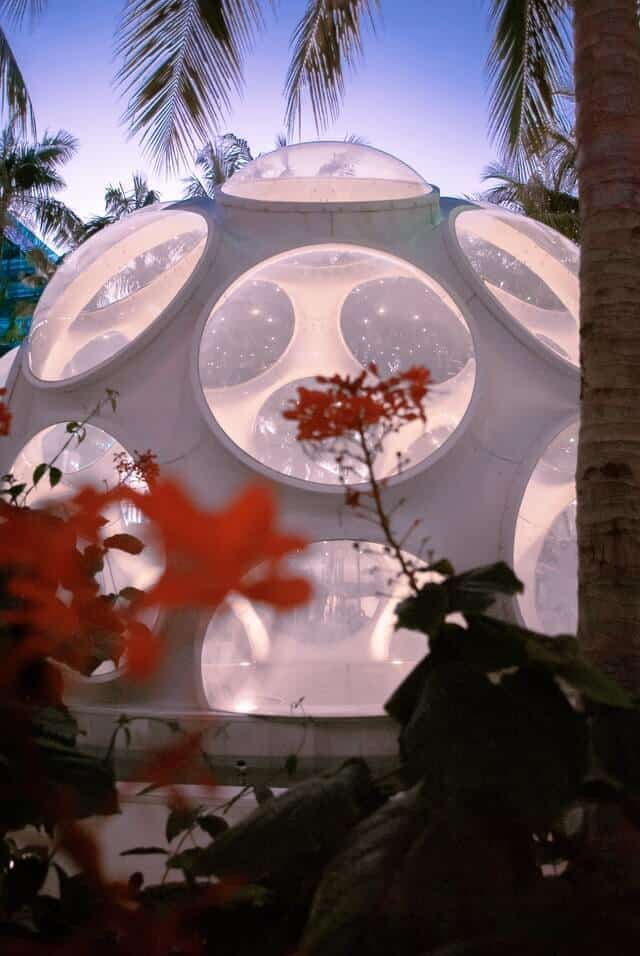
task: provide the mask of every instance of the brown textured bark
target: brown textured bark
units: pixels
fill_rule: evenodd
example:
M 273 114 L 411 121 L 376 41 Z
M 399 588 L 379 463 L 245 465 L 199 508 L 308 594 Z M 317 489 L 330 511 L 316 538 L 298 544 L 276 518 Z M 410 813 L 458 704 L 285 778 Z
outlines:
M 632 690 L 640 694 L 640 33 L 636 0 L 575 0 L 574 8 L 577 126 L 582 245 L 581 264 L 581 329 L 582 403 L 577 475 L 579 574 L 579 637 L 589 656 Z

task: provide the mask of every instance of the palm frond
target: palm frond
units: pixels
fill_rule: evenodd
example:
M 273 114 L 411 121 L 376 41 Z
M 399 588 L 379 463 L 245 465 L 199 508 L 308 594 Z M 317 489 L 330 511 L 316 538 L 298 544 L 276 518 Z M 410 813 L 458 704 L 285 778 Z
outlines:
M 61 245 L 73 245 L 78 231 L 82 226 L 82 222 L 76 214 L 64 203 L 51 197 L 38 198 L 32 200 L 30 204 L 30 218 L 44 238 L 52 238 L 55 243 Z
M 369 142 L 366 137 L 356 134 L 351 133 L 344 136 L 344 142 L 356 145 L 369 145 Z
M 47 0 L 0 0 L 0 14 L 9 21 L 19 25 L 28 17 L 33 20 L 42 13 L 47 4 Z
M 194 173 L 183 179 L 184 188 L 183 193 L 183 199 L 193 199 L 214 198 L 210 191 L 207 183 L 198 178 Z
M 5 32 L 0 27 L 0 103 L 7 116 L 8 121 L 22 133 L 26 132 L 28 128 L 35 134 L 35 119 L 33 109 L 24 78 L 16 60 Z
M 262 6 L 266 0 L 149 0 L 128 0 L 118 34 L 117 51 L 124 61 L 116 79 L 124 94 L 130 97 L 123 117 L 133 135 L 140 133 L 143 146 L 148 150 L 158 166 L 172 171 L 195 150 L 197 143 L 207 139 L 229 110 L 232 92 L 240 90 L 242 79 L 242 59 L 263 22 Z
M 554 116 L 554 95 L 565 83 L 570 64 L 570 0 L 492 0 L 491 17 L 495 27 L 495 33 L 487 64 L 491 90 L 490 101 L 490 132 L 503 154 L 513 157 L 528 144 L 535 142 L 539 130 L 552 123 Z
M 353 68 L 363 52 L 363 29 L 367 23 L 375 30 L 377 16 L 380 12 L 380 0 L 309 0 L 306 10 L 295 28 L 291 41 L 292 55 L 285 82 L 286 109 L 285 114 L 286 128 L 291 135 L 296 128 L 300 135 L 303 99 L 308 96 L 318 133 L 337 117 L 344 94 L 346 68 Z

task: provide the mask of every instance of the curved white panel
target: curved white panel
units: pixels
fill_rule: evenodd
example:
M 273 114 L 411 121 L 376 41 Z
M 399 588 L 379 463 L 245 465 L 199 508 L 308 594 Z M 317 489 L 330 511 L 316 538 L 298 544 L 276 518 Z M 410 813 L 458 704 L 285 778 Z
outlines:
M 359 549 L 353 540 L 315 542 L 291 563 L 313 583 L 313 597 L 309 605 L 278 615 L 273 609 L 236 595 L 211 618 L 202 647 L 202 680 L 207 702 L 212 708 L 239 713 L 332 716 L 374 716 L 383 713 L 383 705 L 392 692 L 427 651 L 426 636 L 403 629 L 395 631 L 395 606 L 407 589 L 396 582 L 397 566 L 380 545 L 364 544 Z
M 256 159 L 239 169 L 222 187 L 222 192 L 232 196 L 275 202 L 304 202 L 311 203 L 385 201 L 411 198 L 430 194 L 433 190 L 414 170 L 393 156 L 368 146 L 346 142 L 312 142 L 283 147 Z
M 469 328 L 452 299 L 437 282 L 407 263 L 384 253 L 346 246 L 329 245 L 296 250 L 259 265 L 233 284 L 215 307 L 203 331 L 199 355 L 200 379 L 206 401 L 216 420 L 234 444 L 263 465 L 286 476 L 326 485 L 339 483 L 338 469 L 330 457 L 310 461 L 296 440 L 297 425 L 282 418 L 282 412 L 301 384 L 315 386 L 316 374 L 357 374 L 373 360 L 384 377 L 413 365 L 427 365 L 435 379 L 427 400 L 427 427 L 417 420 L 388 438 L 376 464 L 379 476 L 391 475 L 397 466 L 397 451 L 409 451 L 411 465 L 426 460 L 459 425 L 471 400 L 475 379 L 474 347 Z
M 579 286 L 578 281 L 579 249 L 562 235 L 534 220 L 486 206 L 462 211 L 456 216 L 454 228 L 457 241 L 468 262 L 496 300 L 514 320 L 549 349 L 575 365 L 579 363 L 578 323 L 579 319 Z
M 517 520 L 514 547 L 514 564 L 516 573 L 525 584 L 525 593 L 518 598 L 525 624 L 529 627 L 547 633 L 574 633 L 577 625 L 577 558 L 575 476 L 578 429 L 577 424 L 573 424 L 561 432 L 549 445 L 534 469 L 523 496 Z
M 43 381 L 58 382 L 86 373 L 121 351 L 157 318 L 187 282 L 204 251 L 207 235 L 206 220 L 196 212 L 179 209 L 150 207 L 102 230 L 72 253 L 57 270 L 41 298 L 35 313 L 29 337 L 29 364 L 34 375 Z

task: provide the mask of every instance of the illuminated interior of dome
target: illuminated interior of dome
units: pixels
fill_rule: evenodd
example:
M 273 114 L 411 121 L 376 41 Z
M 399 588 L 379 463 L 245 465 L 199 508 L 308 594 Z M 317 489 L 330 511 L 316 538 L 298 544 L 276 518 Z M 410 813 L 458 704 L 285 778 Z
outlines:
M 63 515 L 67 512 L 66 502 L 82 487 L 91 486 L 104 491 L 113 487 L 120 481 L 114 457 L 125 451 L 122 445 L 106 432 L 96 426 L 86 425 L 86 438 L 81 443 L 67 432 L 65 423 L 60 423 L 41 430 L 26 444 L 18 455 L 11 470 L 16 481 L 31 484 L 34 469 L 42 462 L 53 462 L 62 472 L 62 479 L 53 489 L 45 476 L 29 494 L 28 503 L 30 507 L 48 506 Z M 132 534 L 146 545 L 140 554 L 134 556 L 119 550 L 107 550 L 104 567 L 97 577 L 101 592 L 114 594 L 129 586 L 144 590 L 152 586 L 159 577 L 163 567 L 163 560 L 156 547 L 149 537 L 146 520 L 138 508 L 130 502 L 115 502 L 107 506 L 103 513 L 108 522 L 100 532 L 103 538 L 122 533 Z M 128 485 L 143 493 L 148 489 L 146 483 L 132 476 L 125 480 Z M 110 662 L 101 666 L 93 675 L 105 674 L 115 668 Z M 69 442 L 64 451 L 60 451 Z
M 555 231 L 531 219 L 485 207 L 480 209 L 463 210 L 455 219 L 455 231 L 458 243 L 468 261 L 492 295 L 512 318 L 549 349 L 575 365 L 579 364 L 578 320 L 579 312 L 579 248 Z
M 392 474 L 397 466 L 397 451 L 407 452 L 411 465 L 425 460 L 451 436 L 460 423 L 470 402 L 475 380 L 475 362 L 472 336 L 462 315 L 447 292 L 431 278 L 403 261 L 382 253 L 346 246 L 321 246 L 297 250 L 261 264 L 232 285 L 212 311 L 202 334 L 199 356 L 200 378 L 206 400 L 218 424 L 235 444 L 264 465 L 284 475 L 328 485 L 339 483 L 338 467 L 330 455 L 310 460 L 296 438 L 296 424 L 282 418 L 282 411 L 300 384 L 314 384 L 315 374 L 356 374 L 374 360 L 383 378 L 416 364 L 429 367 L 433 382 L 427 402 L 427 427 L 417 420 L 404 428 L 399 436 L 390 436 L 375 465 L 379 476 Z
M 364 544 L 357 548 L 352 540 L 315 542 L 290 563 L 313 582 L 313 599 L 298 610 L 280 613 L 235 594 L 211 619 L 202 646 L 201 664 L 204 693 L 210 707 L 236 713 L 296 716 L 375 716 L 383 713 L 384 702 L 427 650 L 425 636 L 405 629 L 394 630 L 396 604 L 407 588 L 395 580 L 398 568 L 380 545 Z
M 222 192 L 232 196 L 274 202 L 341 203 L 407 199 L 430 194 L 433 190 L 413 169 L 391 155 L 365 145 L 342 141 L 306 143 L 283 147 L 256 159 L 239 169 L 222 187 Z
M 42 296 L 35 313 L 29 339 L 29 364 L 34 375 L 45 381 L 61 381 L 86 373 L 125 348 L 162 313 L 189 279 L 204 250 L 207 236 L 207 226 L 204 217 L 191 211 L 152 206 L 101 231 L 79 247 L 57 270 Z
M 525 585 L 524 594 L 519 596 L 519 604 L 526 626 L 547 633 L 575 633 L 577 622 L 577 557 L 575 476 L 578 428 L 576 423 L 566 428 L 552 441 L 534 469 L 524 494 L 517 521 L 514 548 L 514 564 L 516 573 Z

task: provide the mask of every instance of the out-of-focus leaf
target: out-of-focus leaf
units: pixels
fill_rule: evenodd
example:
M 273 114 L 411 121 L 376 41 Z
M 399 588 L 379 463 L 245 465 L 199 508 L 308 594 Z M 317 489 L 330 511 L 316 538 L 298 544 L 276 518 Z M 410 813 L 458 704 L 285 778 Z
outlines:
M 354 826 L 380 804 L 381 798 L 373 782 L 367 765 L 361 760 L 349 760 L 334 772 L 299 783 L 283 794 L 267 801 L 239 823 L 222 834 L 194 860 L 188 860 L 196 866 L 193 876 L 211 876 L 239 875 L 253 883 L 268 880 L 270 884 L 296 896 L 313 886 L 321 869 Z
M 355 827 L 343 846 L 325 869 L 315 895 L 300 949 L 308 956 L 346 956 L 363 951 L 362 942 L 390 883 L 398 860 L 425 825 L 425 813 L 420 800 L 419 787 L 389 801 Z
M 229 824 L 223 817 L 213 814 L 208 814 L 203 816 L 199 816 L 197 820 L 197 825 L 212 838 L 216 838 L 229 829 Z
M 267 786 L 263 784 L 260 784 L 253 787 L 254 795 L 257 803 L 261 805 L 274 798 L 274 792 Z
M 141 553 L 144 548 L 144 543 L 134 536 L 126 533 L 120 533 L 104 539 L 103 544 L 105 548 L 112 549 L 117 549 L 132 555 L 137 555 Z
M 128 849 L 124 851 L 121 851 L 120 856 L 149 855 L 167 855 L 168 852 L 165 848 L 153 846 L 140 846 Z
M 171 810 L 166 822 L 165 833 L 166 839 L 169 843 L 182 833 L 188 830 L 196 824 L 201 808 L 196 808 L 180 807 Z
M 396 609 L 396 615 L 397 619 L 396 628 L 405 628 L 422 632 L 430 636 L 434 636 L 444 621 L 449 609 L 447 592 L 442 584 L 426 583 L 416 595 L 407 598 L 399 603 Z
M 574 799 L 586 768 L 587 754 L 585 718 L 574 711 L 551 675 L 526 666 L 506 675 L 495 685 L 480 672 L 460 662 L 451 662 L 432 668 L 427 677 L 419 703 L 400 737 L 401 750 L 411 782 L 424 777 L 427 792 L 434 801 L 480 801 L 498 807 L 524 821 L 535 831 L 546 832 L 568 803 Z

